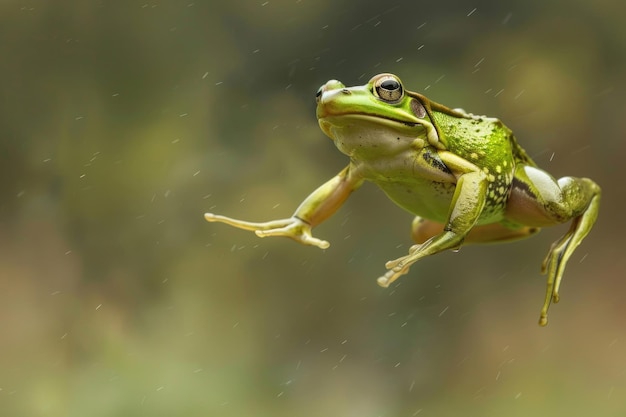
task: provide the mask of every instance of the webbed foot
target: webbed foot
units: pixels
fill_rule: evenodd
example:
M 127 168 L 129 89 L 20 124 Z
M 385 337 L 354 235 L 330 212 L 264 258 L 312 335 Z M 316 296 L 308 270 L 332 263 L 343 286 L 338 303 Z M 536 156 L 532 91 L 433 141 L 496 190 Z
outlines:
M 313 237 L 311 233 L 311 226 L 296 216 L 285 219 L 276 220 L 265 222 L 248 222 L 210 213 L 205 213 L 204 217 L 209 222 L 221 222 L 240 229 L 254 231 L 256 235 L 260 237 L 279 236 L 290 238 L 302 244 L 316 246 L 322 249 L 326 249 L 330 246 L 330 242 Z

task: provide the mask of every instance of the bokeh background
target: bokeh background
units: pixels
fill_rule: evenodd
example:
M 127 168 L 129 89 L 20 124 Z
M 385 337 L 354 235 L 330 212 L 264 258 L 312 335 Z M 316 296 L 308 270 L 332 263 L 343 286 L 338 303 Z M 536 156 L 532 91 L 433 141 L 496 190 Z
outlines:
M 266 0 L 202 1 L 3 0 L 0 7 L 0 410 L 1 416 L 509 416 L 626 416 L 626 295 L 623 216 L 626 100 L 626 6 L 619 0 L 548 0 L 523 2 Z M 287 217 L 310 191 L 337 173 L 347 162 L 317 127 L 314 96 L 318 87 L 332 77 L 357 86 L 379 72 L 396 72 L 408 87 L 447 105 L 502 118 L 537 162 L 556 176 L 588 176 L 604 187 L 603 207 L 596 227 L 572 258 L 563 283 L 561 303 L 552 306 L 548 328 L 536 325 L 546 283 L 538 268 L 551 243 L 567 230 L 565 226 L 546 229 L 530 240 L 499 246 L 475 246 L 425 259 L 389 290 L 375 285 L 386 261 L 406 253 L 411 215 L 394 206 L 375 186 L 364 185 L 335 216 L 314 231 L 333 245 L 326 252 L 282 239 L 259 239 L 250 233 L 203 221 L 206 210 L 255 221 Z

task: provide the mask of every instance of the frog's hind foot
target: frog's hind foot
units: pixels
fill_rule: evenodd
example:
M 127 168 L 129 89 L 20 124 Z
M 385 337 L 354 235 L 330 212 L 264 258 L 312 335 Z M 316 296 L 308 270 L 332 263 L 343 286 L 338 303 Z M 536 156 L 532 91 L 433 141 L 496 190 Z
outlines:
M 589 180 L 583 179 L 580 181 L 587 185 L 593 193 L 588 202 L 588 204 L 581 214 L 573 218 L 571 225 L 567 233 L 552 245 L 545 259 L 543 260 L 541 270 L 543 274 L 547 274 L 547 285 L 546 294 L 543 306 L 541 310 L 539 323 L 542 327 L 548 324 L 547 315 L 551 302 L 558 303 L 560 299 L 559 290 L 561 284 L 564 271 L 568 261 L 575 250 L 590 231 L 597 218 L 599 209 L 600 195 L 599 187 Z

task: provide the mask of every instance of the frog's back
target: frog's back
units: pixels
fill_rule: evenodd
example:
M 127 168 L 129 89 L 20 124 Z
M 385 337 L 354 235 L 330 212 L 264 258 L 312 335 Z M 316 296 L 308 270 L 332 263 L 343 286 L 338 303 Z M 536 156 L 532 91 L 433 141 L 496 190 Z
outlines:
M 522 164 L 536 167 L 536 164 L 518 143 L 511 130 L 498 119 L 485 116 L 479 116 L 467 113 L 459 109 L 451 109 L 437 103 L 431 103 L 431 115 L 435 120 L 447 149 L 470 160 L 474 160 L 482 167 L 491 165 L 496 166 L 500 162 L 512 159 L 513 165 Z
M 439 131 L 440 138 L 446 149 L 474 164 L 486 174 L 489 182 L 486 196 L 487 200 L 484 210 L 477 224 L 487 224 L 500 220 L 504 214 L 505 208 L 514 177 L 515 167 L 521 165 L 537 166 L 517 142 L 511 130 L 498 119 L 484 116 L 477 116 L 458 110 L 450 110 L 441 105 L 441 109 L 434 109 L 431 114 Z
M 516 164 L 524 164 L 530 166 L 537 167 L 537 164 L 530 158 L 526 152 L 518 143 L 514 135 L 511 132 L 510 139 L 512 147 L 512 151 Z

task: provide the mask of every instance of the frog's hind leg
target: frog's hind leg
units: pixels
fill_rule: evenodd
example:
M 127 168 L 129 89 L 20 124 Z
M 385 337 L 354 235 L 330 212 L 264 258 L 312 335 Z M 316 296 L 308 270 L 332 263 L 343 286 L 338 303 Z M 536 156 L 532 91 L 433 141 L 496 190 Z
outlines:
M 417 216 L 412 220 L 411 235 L 412 239 L 415 243 L 419 244 L 423 243 L 434 236 L 439 234 L 443 232 L 444 226 L 443 224 Z
M 539 227 L 521 226 L 515 226 L 502 223 L 493 223 L 484 225 L 474 226 L 465 239 L 463 244 L 501 243 L 523 239 L 531 236 L 537 233 L 540 229 Z M 423 243 L 430 238 L 442 232 L 445 226 L 441 223 L 419 217 L 415 217 L 412 223 L 412 239 L 418 244 Z
M 463 244 L 488 243 L 499 243 L 512 241 L 526 238 L 538 232 L 541 229 L 537 227 L 521 226 L 514 226 L 507 223 L 496 223 L 484 225 L 474 226 L 464 239 Z M 438 222 L 418 217 L 413 218 L 411 234 L 413 239 L 417 244 L 411 247 L 409 251 L 409 256 L 419 249 L 420 245 L 432 238 L 444 232 L 444 225 Z M 392 268 L 407 257 L 403 257 L 393 261 L 389 261 L 386 266 L 391 270 L 377 280 L 378 284 L 384 287 L 387 287 L 398 278 L 408 272 L 410 264 L 407 265 L 398 270 Z
M 559 289 L 566 264 L 576 248 L 590 231 L 598 216 L 601 192 L 599 186 L 589 179 L 583 178 L 563 177 L 557 181 L 548 174 L 537 168 L 525 166 L 521 166 L 516 169 L 514 184 L 507 205 L 506 218 L 522 224 L 549 225 L 562 223 L 572 220 L 571 226 L 566 234 L 553 244 L 542 264 L 542 273 L 547 274 L 547 284 L 546 295 L 540 317 L 539 324 L 543 326 L 547 325 L 547 316 L 550 303 L 559 301 Z

